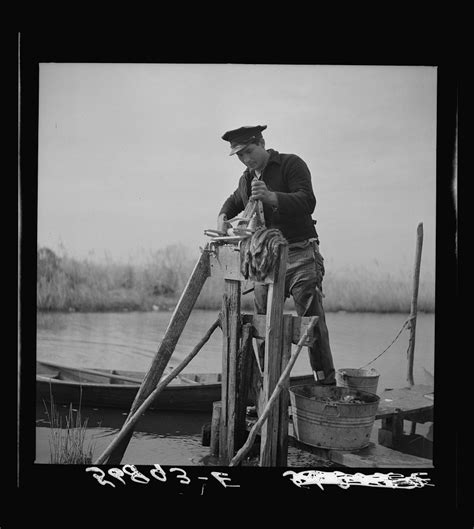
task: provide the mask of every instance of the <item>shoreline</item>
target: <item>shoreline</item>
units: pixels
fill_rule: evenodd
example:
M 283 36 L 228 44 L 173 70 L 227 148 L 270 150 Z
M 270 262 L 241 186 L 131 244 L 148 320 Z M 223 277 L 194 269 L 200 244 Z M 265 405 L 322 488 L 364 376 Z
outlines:
M 82 310 L 71 309 L 67 310 L 57 309 L 37 309 L 36 314 L 46 315 L 47 314 L 52 315 L 57 314 L 61 315 L 76 314 L 98 314 L 109 313 L 113 314 L 132 313 L 151 313 L 155 312 L 162 313 L 172 313 L 175 307 L 176 306 L 169 306 L 171 307 L 156 309 L 138 309 L 134 308 L 130 309 L 125 308 L 119 309 Z M 406 314 L 410 314 L 410 310 L 360 310 L 345 309 L 331 310 L 325 309 L 325 314 Z M 418 309 L 417 314 L 435 315 L 435 310 L 422 310 Z M 215 311 L 220 310 L 220 307 L 212 308 L 207 308 L 195 307 L 194 310 L 203 311 Z M 243 312 L 252 311 L 252 309 L 243 309 Z

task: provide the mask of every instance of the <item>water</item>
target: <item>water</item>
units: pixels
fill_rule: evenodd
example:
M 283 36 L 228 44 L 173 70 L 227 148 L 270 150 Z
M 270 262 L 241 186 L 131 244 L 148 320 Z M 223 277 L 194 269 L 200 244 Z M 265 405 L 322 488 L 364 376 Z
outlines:
M 102 313 L 38 314 L 37 360 L 48 360 L 69 366 L 147 371 L 170 319 L 171 312 Z M 179 413 L 149 412 L 139 421 L 122 463 L 177 465 L 201 465 L 210 448 L 202 446 L 201 431 L 203 424 L 210 422 L 210 415 L 203 413 Z M 408 314 L 340 313 L 326 314 L 335 368 L 358 368 L 368 363 L 388 347 L 408 318 Z M 383 355 L 370 365 L 380 373 L 378 392 L 391 388 L 406 386 L 407 352 L 409 332 L 405 329 L 396 341 Z M 86 445 L 94 448 L 94 456 L 98 456 L 112 440 L 122 425 L 126 415 L 123 411 L 82 408 L 82 418 L 88 417 Z M 426 384 L 432 381 L 428 373 L 434 374 L 434 314 L 421 314 L 417 316 L 414 371 L 415 383 Z M 187 355 L 201 338 L 217 316 L 217 312 L 193 310 L 170 362 L 174 366 Z M 183 372 L 221 372 L 222 333 L 218 328 L 208 342 Z M 42 405 L 37 406 L 36 463 L 49 463 L 49 431 L 46 414 Z M 294 366 L 292 374 L 309 374 L 309 360 L 304 350 Z M 299 457 L 290 449 L 289 464 L 300 464 Z

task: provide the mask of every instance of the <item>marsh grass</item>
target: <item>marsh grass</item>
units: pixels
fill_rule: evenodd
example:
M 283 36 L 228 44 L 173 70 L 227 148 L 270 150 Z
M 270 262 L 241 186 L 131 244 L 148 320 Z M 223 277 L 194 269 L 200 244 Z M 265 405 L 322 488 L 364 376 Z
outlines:
M 50 453 L 50 462 L 53 464 L 92 464 L 94 447 L 90 442 L 86 447 L 86 434 L 88 422 L 87 418 L 83 421 L 81 415 L 81 407 L 79 403 L 79 409 L 74 409 L 72 403 L 69 405 L 68 412 L 63 421 L 63 417 L 54 402 L 52 394 L 50 392 L 50 409 L 44 403 L 50 426 L 50 437 L 49 441 Z
M 329 312 L 345 311 L 350 312 L 406 313 L 410 312 L 412 296 L 412 279 L 409 274 L 404 275 L 400 272 L 398 276 L 389 273 L 370 271 L 359 267 L 350 269 L 346 268 L 327 272 L 323 282 L 324 302 L 325 310 Z M 434 280 L 428 276 L 420 280 L 418 292 L 418 311 L 432 313 L 435 308 L 435 289 Z
M 95 262 L 91 259 L 78 260 L 69 257 L 65 251 L 59 257 L 45 247 L 38 250 L 37 306 L 39 311 L 94 312 L 172 310 L 176 304 L 196 262 L 197 256 L 190 255 L 187 249 L 180 245 L 173 245 L 147 255 L 141 264 L 119 263 L 107 258 L 105 262 Z M 412 281 L 411 273 L 390 274 L 382 271 L 354 267 L 327 270 L 323 285 L 325 311 L 330 312 L 344 311 L 351 312 L 410 312 Z M 206 282 L 195 304 L 196 309 L 218 310 L 222 304 L 223 282 L 221 278 L 211 277 Z M 422 271 L 418 296 L 418 311 L 423 312 L 435 312 L 435 294 L 434 279 Z M 246 311 L 254 309 L 252 293 L 242 297 L 242 309 Z M 293 304 L 291 298 L 285 307 L 291 311 Z M 249 288 L 250 284 L 243 284 L 242 291 Z
M 64 250 L 60 256 L 43 247 L 38 250 L 37 299 L 37 310 L 71 312 L 75 311 L 88 312 L 113 311 L 148 311 L 154 309 L 167 309 L 174 306 L 188 278 L 194 264 L 187 253 L 186 249 L 178 244 L 146 255 L 145 261 L 139 264 L 119 263 L 108 258 L 103 262 L 95 262 L 91 259 L 78 260 L 70 257 Z

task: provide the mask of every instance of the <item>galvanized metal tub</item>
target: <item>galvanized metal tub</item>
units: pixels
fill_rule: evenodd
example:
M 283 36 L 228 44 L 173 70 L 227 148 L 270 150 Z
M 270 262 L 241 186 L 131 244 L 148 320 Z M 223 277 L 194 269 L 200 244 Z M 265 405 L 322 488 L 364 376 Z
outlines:
M 351 388 L 376 394 L 377 390 L 379 378 L 379 374 L 374 368 L 368 369 L 340 368 L 336 373 L 336 380 L 338 386 Z
M 295 436 L 299 441 L 312 446 L 323 448 L 339 450 L 355 450 L 363 448 L 369 444 L 372 430 L 380 398 L 374 394 L 348 388 L 333 386 L 328 387 L 315 385 L 297 385 L 289 388 L 293 424 Z M 360 403 L 352 402 L 356 398 Z

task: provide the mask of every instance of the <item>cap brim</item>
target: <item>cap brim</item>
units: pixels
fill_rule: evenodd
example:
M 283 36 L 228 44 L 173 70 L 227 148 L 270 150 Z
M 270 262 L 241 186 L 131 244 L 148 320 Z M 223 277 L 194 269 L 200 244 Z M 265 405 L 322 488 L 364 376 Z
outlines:
M 236 153 L 245 148 L 248 144 L 248 143 L 244 144 L 241 144 L 237 145 L 232 148 L 230 153 L 228 154 L 231 155 L 236 154 Z

